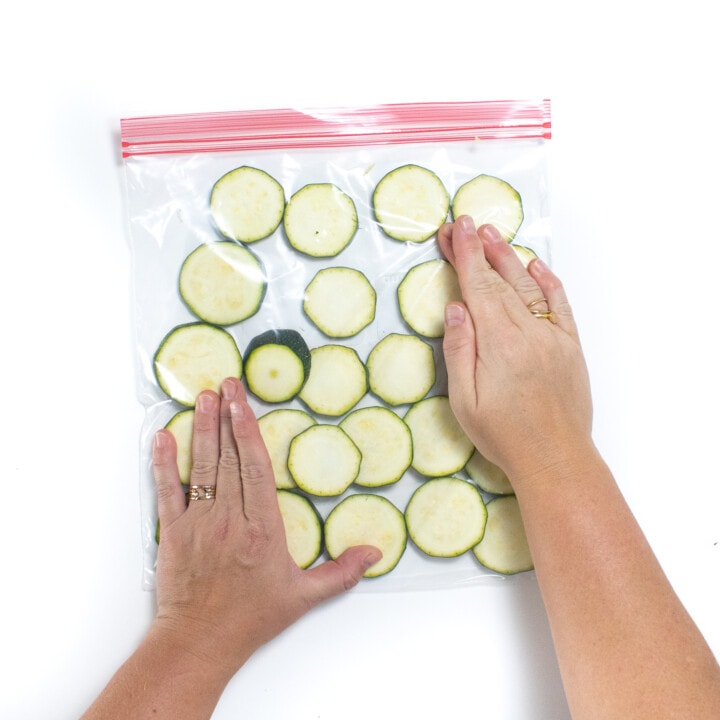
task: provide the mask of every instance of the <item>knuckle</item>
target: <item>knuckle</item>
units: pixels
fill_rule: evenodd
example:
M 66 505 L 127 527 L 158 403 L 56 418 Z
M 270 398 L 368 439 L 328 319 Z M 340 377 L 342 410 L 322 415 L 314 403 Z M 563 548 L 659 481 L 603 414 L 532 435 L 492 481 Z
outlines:
M 216 463 L 209 461 L 198 459 L 193 461 L 191 472 L 191 476 L 193 480 L 210 480 L 214 482 L 216 474 L 217 467 Z M 202 483 L 194 483 L 197 484 L 204 484 Z
M 271 474 L 269 470 L 265 465 L 258 463 L 243 463 L 240 468 L 240 470 L 243 482 L 258 484 L 266 481 Z

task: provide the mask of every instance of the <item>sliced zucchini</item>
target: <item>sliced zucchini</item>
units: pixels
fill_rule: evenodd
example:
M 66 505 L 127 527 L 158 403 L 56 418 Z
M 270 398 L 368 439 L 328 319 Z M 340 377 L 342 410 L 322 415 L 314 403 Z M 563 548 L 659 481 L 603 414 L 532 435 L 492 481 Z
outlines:
M 439 557 L 456 557 L 476 546 L 481 540 L 485 531 L 487 512 L 485 504 L 480 493 L 475 485 L 456 477 L 442 477 L 426 481 L 415 490 L 407 504 L 405 515 L 408 532 L 414 543 L 426 554 Z
M 324 424 L 315 424 L 304 431 L 291 440 L 288 457 L 288 469 L 297 486 L 302 490 L 315 496 L 334 496 L 342 494 L 353 482 L 359 473 L 361 458 L 360 451 L 347 434 L 338 425 Z
M 201 245 L 188 255 L 182 265 L 179 278 L 179 290 L 183 300 L 194 315 L 207 322 L 219 325 L 231 325 L 246 319 L 258 312 L 265 294 L 267 282 L 264 270 L 258 258 L 246 248 L 232 241 L 221 241 Z
M 322 552 L 323 536 L 323 525 L 321 517 L 316 509 L 309 499 L 299 493 L 289 490 L 277 490 L 278 502 L 284 526 L 289 553 L 297 565 L 301 568 L 307 568 L 315 562 Z
M 453 199 L 452 206 L 453 216 L 457 218 L 462 215 L 468 215 L 472 217 L 476 227 L 486 224 L 491 224 L 495 226 L 505 240 L 509 242 L 513 239 L 524 219 L 523 207 L 520 195 L 510 184 L 503 180 L 494 176 L 483 174 L 468 181 L 458 189 Z
M 307 184 L 291 196 L 286 208 L 283 222 L 286 235 L 291 246 L 301 253 L 314 257 L 331 257 L 337 255 L 350 243 L 358 227 L 357 211 L 353 200 L 336 186 L 330 183 Z
M 397 296 L 401 315 L 407 324 L 418 334 L 432 338 L 441 337 L 444 333 L 444 315 L 446 305 L 452 301 L 461 301 L 462 297 L 456 271 L 448 261 L 441 259 L 434 259 L 422 263 L 411 268 L 400 283 L 397 290 Z
M 408 427 L 400 417 L 389 409 L 377 406 L 357 409 L 344 418 L 339 425 L 349 436 L 361 452 L 362 458 L 359 473 L 355 481 L 357 485 L 368 487 L 377 487 L 387 485 L 398 481 L 410 465 L 412 458 L 412 438 Z
M 382 553 L 382 558 L 365 571 L 364 578 L 376 577 L 388 573 L 397 565 L 405 551 L 407 543 L 407 531 L 403 513 L 386 498 L 376 494 L 353 494 L 338 503 L 329 514 L 325 522 L 325 542 L 328 553 L 334 559 L 351 546 L 370 545 L 379 549 Z
M 272 234 L 280 224 L 285 207 L 285 197 L 283 188 L 272 176 L 260 169 L 248 166 L 241 166 L 223 175 L 213 186 L 210 197 L 210 210 L 214 223 L 222 235 L 230 239 L 246 243 L 251 243 L 262 239 Z
M 287 401 L 293 398 L 299 393 L 310 373 L 311 365 L 311 356 L 309 348 L 300 333 L 292 329 L 268 330 L 253 338 L 246 349 L 245 356 L 245 377 L 248 388 L 255 395 L 266 402 L 275 403 Z
M 198 393 L 206 389 L 218 390 L 221 383 L 227 377 L 241 377 L 243 368 L 242 356 L 233 337 L 225 330 L 216 326 L 200 322 L 176 326 L 164 338 L 154 356 L 154 371 L 160 387 L 168 396 L 185 406 L 194 406 Z
M 295 488 L 296 484 L 288 471 L 288 457 L 290 444 L 293 438 L 311 426 L 316 424 L 316 420 L 310 415 L 302 410 L 289 408 L 279 408 L 263 415 L 258 420 L 259 429 L 269 454 L 275 478 L 276 487 L 280 489 L 288 489 Z
M 440 226 L 447 218 L 450 202 L 449 195 L 438 175 L 423 167 L 411 163 L 397 168 L 385 175 L 376 186 L 372 198 L 375 217 L 385 233 L 392 239 L 417 243 L 426 241 L 435 234 Z
M 173 434 L 176 442 L 177 452 L 176 457 L 180 480 L 184 484 L 189 484 L 192 464 L 192 443 L 194 414 L 194 410 L 188 409 L 176 413 L 164 427 Z
M 367 392 L 368 386 L 366 369 L 355 350 L 347 346 L 330 344 L 311 349 L 311 369 L 309 377 L 298 396 L 303 403 L 313 412 L 329 416 L 340 416 L 352 409 Z
M 436 375 L 433 349 L 428 343 L 413 335 L 391 333 L 378 342 L 368 355 L 367 366 L 369 385 L 372 392 L 390 405 L 397 405 L 416 402 L 425 396 L 434 384 Z
M 344 267 L 331 267 L 319 270 L 306 288 L 304 295 L 303 310 L 312 321 L 325 335 L 335 338 L 345 338 L 355 335 L 374 320 L 376 307 L 376 292 L 364 274 L 356 269 Z
M 517 245 L 513 244 L 512 246 L 518 256 L 526 268 L 532 260 L 539 258 L 537 254 L 534 250 L 525 246 Z
M 474 450 L 472 443 L 460 426 L 453 413 L 447 396 L 433 396 L 416 402 L 408 411 L 404 419 L 411 431 L 413 442 L 413 458 L 412 467 L 420 474 L 431 477 L 449 476 L 465 467 Z
M 513 494 L 494 498 L 487 503 L 488 517 L 485 534 L 480 543 L 473 548 L 473 554 L 482 565 L 496 572 L 508 575 L 533 570 L 533 563 L 517 500 Z
M 513 494 L 513 489 L 507 476 L 503 470 L 493 463 L 488 460 L 476 450 L 475 451 L 465 467 L 466 472 L 470 478 L 482 491 L 493 494 L 502 495 L 506 495 Z

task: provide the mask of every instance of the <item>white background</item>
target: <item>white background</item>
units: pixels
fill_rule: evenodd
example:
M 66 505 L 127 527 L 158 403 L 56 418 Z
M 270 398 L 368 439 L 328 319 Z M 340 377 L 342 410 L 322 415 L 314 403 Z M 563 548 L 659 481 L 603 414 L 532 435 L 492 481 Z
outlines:
M 720 262 L 717 100 L 718 44 L 707 3 L 608 2 L 599 7 L 561 2 L 445 2 L 433 5 L 366 1 L 353 8 L 334 3 L 128 2 L 115 5 L 73 1 L 32 3 L 1 11 L 0 34 L 3 109 L 0 115 L 1 243 L 0 267 L 2 428 L 0 433 L 2 578 L 0 594 L 0 718 L 11 720 L 73 719 L 78 717 L 142 636 L 153 614 L 153 594 L 141 590 L 138 467 L 141 408 L 135 397 L 129 292 L 130 270 L 120 179 L 119 118 L 124 116 L 275 107 L 313 107 L 415 101 L 552 97 L 553 103 L 552 192 L 554 268 L 563 277 L 580 325 L 593 383 L 596 439 L 674 586 L 717 654 L 720 650 L 720 484 L 718 460 Z M 352 593 L 320 608 L 259 652 L 231 683 L 216 712 L 216 718 L 353 720 L 357 718 L 493 718 L 497 720 L 561 720 L 567 716 L 552 646 L 533 574 L 487 587 L 391 594 Z

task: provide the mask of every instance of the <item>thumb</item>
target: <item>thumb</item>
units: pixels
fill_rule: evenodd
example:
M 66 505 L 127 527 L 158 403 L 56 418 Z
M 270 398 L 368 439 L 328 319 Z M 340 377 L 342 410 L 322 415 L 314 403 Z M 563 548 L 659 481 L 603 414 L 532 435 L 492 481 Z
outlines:
M 358 583 L 367 569 L 380 560 L 382 556 L 380 549 L 367 545 L 349 547 L 339 556 L 305 572 L 309 588 L 308 599 L 311 604 L 315 605 L 351 589 Z
M 448 375 L 448 389 L 451 400 L 465 401 L 469 398 L 474 398 L 476 394 L 475 381 L 475 369 L 477 356 L 475 332 L 474 325 L 465 305 L 461 303 L 454 302 L 447 305 L 445 312 L 445 333 L 443 341 L 443 349 Z

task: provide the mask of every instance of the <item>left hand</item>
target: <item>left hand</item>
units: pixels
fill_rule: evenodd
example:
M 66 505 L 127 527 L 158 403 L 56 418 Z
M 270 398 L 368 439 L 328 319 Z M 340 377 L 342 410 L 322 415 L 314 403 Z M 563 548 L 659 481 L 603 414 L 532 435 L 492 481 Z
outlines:
M 160 534 L 157 568 L 157 615 L 154 625 L 180 639 L 191 654 L 232 675 L 256 649 L 319 603 L 356 585 L 367 568 L 380 558 L 380 550 L 366 546 L 350 548 L 338 558 L 305 571 L 298 568 L 288 551 L 270 460 L 241 382 L 230 377 L 222 383 L 221 396 L 211 391 L 202 391 L 196 404 L 193 435 L 191 485 L 215 485 L 215 498 L 187 502 L 178 474 L 175 439 L 166 429 L 157 432 L 153 452 L 153 470 L 157 487 Z

